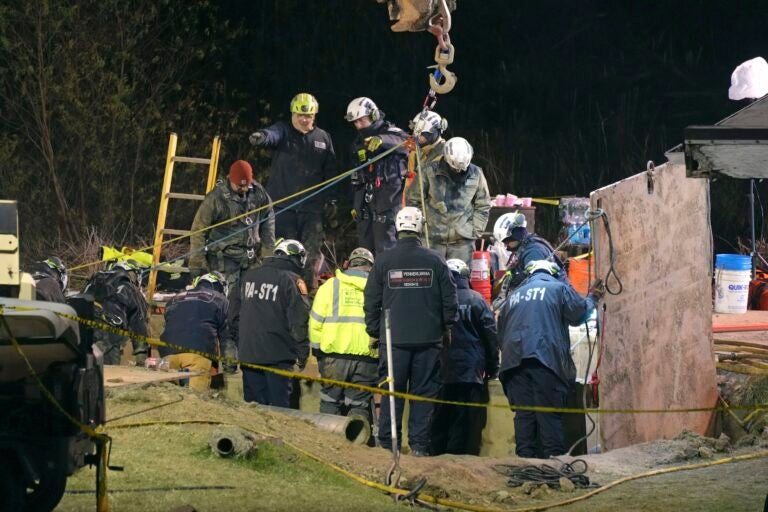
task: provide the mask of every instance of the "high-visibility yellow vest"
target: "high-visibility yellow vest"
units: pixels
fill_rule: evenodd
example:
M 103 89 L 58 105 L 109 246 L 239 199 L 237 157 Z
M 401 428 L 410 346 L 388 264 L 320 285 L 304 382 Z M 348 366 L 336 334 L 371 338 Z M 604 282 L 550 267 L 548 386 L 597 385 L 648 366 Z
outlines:
M 309 325 L 309 335 L 311 346 L 329 354 L 344 354 L 376 357 L 369 348 L 369 337 L 366 332 L 363 306 L 364 300 L 364 290 L 367 279 L 367 272 L 352 269 L 345 272 L 337 269 L 336 276 L 323 284 L 317 291 L 310 314 Z

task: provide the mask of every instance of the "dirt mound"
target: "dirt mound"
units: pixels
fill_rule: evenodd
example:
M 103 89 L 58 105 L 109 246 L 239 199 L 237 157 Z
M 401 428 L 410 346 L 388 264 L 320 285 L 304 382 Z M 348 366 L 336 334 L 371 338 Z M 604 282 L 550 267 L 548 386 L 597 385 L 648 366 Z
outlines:
M 107 431 L 131 423 L 205 421 L 236 425 L 264 435 L 281 439 L 289 446 L 294 446 L 362 477 L 377 482 L 384 482 L 391 460 L 391 454 L 383 449 L 351 444 L 342 437 L 318 429 L 306 421 L 257 406 L 215 397 L 207 397 L 170 384 L 154 384 L 138 388 L 118 388 L 108 391 L 108 410 L 110 418 L 121 418 L 108 423 Z M 493 468 L 500 464 L 548 463 L 556 466 L 556 461 L 527 460 L 514 457 L 494 458 L 446 455 L 428 458 L 415 458 L 405 455 L 401 458 L 402 482 L 406 487 L 424 476 L 428 479 L 424 492 L 435 496 L 463 502 L 492 506 L 511 504 L 558 502 L 574 494 L 556 490 L 526 494 L 523 490 L 506 487 L 507 478 Z M 587 474 L 594 483 L 605 484 L 619 478 L 674 464 L 717 458 L 720 454 L 740 449 L 731 445 L 727 435 L 714 440 L 685 430 L 674 439 L 657 441 L 615 450 L 605 454 L 582 456 L 589 466 Z M 756 438 L 753 446 L 768 445 L 768 439 Z M 561 457 L 563 463 L 575 458 Z

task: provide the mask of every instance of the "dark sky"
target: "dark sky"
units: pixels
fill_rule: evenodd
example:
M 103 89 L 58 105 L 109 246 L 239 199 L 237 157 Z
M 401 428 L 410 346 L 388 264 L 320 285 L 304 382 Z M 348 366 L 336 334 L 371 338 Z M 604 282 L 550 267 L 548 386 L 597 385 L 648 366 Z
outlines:
M 453 69 L 460 79 L 454 91 L 440 98 L 436 110 L 450 120 L 450 136 L 462 135 L 475 145 L 478 162 L 487 170 L 493 188 L 513 188 L 522 194 L 579 194 L 642 169 L 648 159 L 663 161 L 663 151 L 680 141 L 684 125 L 712 123 L 742 106 L 726 99 L 731 71 L 742 61 L 765 53 L 766 9 L 760 2 L 639 2 L 458 0 L 451 36 L 457 52 Z M 369 96 L 402 128 L 419 109 L 428 87 L 426 66 L 432 64 L 435 40 L 429 33 L 391 33 L 385 7 L 372 0 L 331 0 L 319 1 L 279 0 L 229 3 L 226 8 L 231 18 L 242 20 L 252 32 L 248 45 L 231 58 L 229 74 L 242 76 L 241 87 L 252 87 L 279 112 L 284 112 L 293 93 L 304 89 L 317 95 L 322 109 L 317 123 L 332 132 L 338 148 L 346 148 L 353 131 L 342 119 L 347 102 L 355 96 Z

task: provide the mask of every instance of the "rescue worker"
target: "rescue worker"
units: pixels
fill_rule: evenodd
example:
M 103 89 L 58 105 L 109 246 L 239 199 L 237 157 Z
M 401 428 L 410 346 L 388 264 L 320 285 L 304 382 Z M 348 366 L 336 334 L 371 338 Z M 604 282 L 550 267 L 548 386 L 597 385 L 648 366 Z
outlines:
M 442 136 L 448 126 L 447 121 L 434 111 L 424 110 L 415 116 L 411 123 L 411 129 L 414 140 L 418 145 L 420 150 L 422 167 L 442 157 L 445 141 Z M 409 170 L 417 170 L 417 168 L 409 168 Z
M 417 208 L 405 207 L 398 212 L 395 222 L 399 240 L 394 248 L 378 255 L 366 285 L 364 308 L 367 334 L 373 339 L 374 348 L 385 335 L 385 311 L 390 310 L 394 390 L 436 399 L 440 389 L 440 355 L 444 341 L 449 344 L 451 328 L 455 322 L 458 304 L 455 285 L 443 257 L 433 250 L 422 247 L 420 237 L 423 225 L 423 216 Z M 409 444 L 413 456 L 426 456 L 430 454 L 434 403 L 422 401 L 411 401 L 408 426 Z M 379 445 L 391 450 L 392 442 L 390 427 L 379 428 Z M 379 381 L 388 379 L 386 350 L 380 350 Z M 396 424 L 399 444 L 404 400 L 396 399 Z M 389 399 L 385 396 L 381 403 L 380 418 L 390 418 Z
M 442 373 L 443 385 L 439 397 L 444 400 L 477 403 L 487 403 L 489 399 L 488 381 L 497 378 L 499 366 L 499 348 L 495 318 L 488 304 L 479 293 L 470 289 L 469 282 L 470 270 L 466 263 L 459 259 L 448 259 L 447 264 L 457 285 L 458 303 L 458 319 L 452 326 L 451 343 L 444 352 Z M 482 433 L 487 421 L 487 408 L 437 404 L 433 432 L 433 455 L 445 453 L 479 455 L 481 446 Z
M 52 256 L 45 260 L 34 263 L 30 271 L 35 282 L 36 296 L 36 300 L 64 303 L 67 302 L 64 295 L 68 285 L 68 273 L 66 267 L 60 258 L 56 256 Z
M 235 305 L 243 273 L 259 264 L 262 256 L 271 254 L 275 241 L 274 213 L 270 204 L 271 200 L 265 189 L 253 179 L 252 165 L 243 160 L 237 160 L 229 168 L 228 179 L 218 181 L 214 189 L 207 195 L 196 213 L 191 230 L 189 267 L 192 280 L 208 271 L 222 272 L 226 277 L 230 303 L 228 323 L 229 331 L 223 343 L 223 355 L 237 360 L 237 340 L 238 330 Z M 226 373 L 234 373 L 236 366 L 225 362 L 222 367 Z M 237 220 L 216 225 L 238 216 Z M 214 225 L 218 226 L 202 232 L 197 232 Z
M 290 102 L 291 123 L 281 121 L 253 133 L 249 138 L 251 144 L 271 149 L 272 161 L 266 189 L 273 201 L 281 199 L 333 178 L 337 172 L 336 159 L 331 135 L 314 124 L 320 106 L 315 97 L 307 93 L 298 93 Z M 320 253 L 320 248 L 324 238 L 323 217 L 330 226 L 335 223 L 336 209 L 334 189 L 330 188 L 308 199 L 295 207 L 288 208 L 288 202 L 276 205 L 275 233 L 279 238 L 300 240 L 306 247 L 308 258 L 304 272 L 305 280 L 312 291 L 317 288 L 315 267 Z M 303 194 L 294 200 L 298 200 L 307 196 Z
M 596 281 L 586 299 L 580 296 L 569 283 L 560 281 L 556 276 L 561 269 L 550 260 L 534 260 L 526 266 L 528 277 L 516 290 L 512 291 L 504 303 L 499 315 L 499 334 L 501 342 L 501 357 L 500 378 L 510 405 L 564 408 L 568 391 L 576 376 L 575 366 L 570 354 L 569 325 L 577 325 L 583 321 L 604 293 L 601 282 Z M 514 415 L 516 455 L 527 458 L 547 458 L 564 454 L 566 450 L 561 413 L 518 411 Z
M 383 251 L 392 248 L 396 242 L 395 216 L 402 203 L 402 196 L 407 168 L 408 151 L 403 145 L 393 152 L 352 175 L 352 183 L 354 191 L 352 216 L 356 220 L 359 245 L 368 249 L 378 255 Z M 361 164 L 383 152 L 402 144 L 407 138 L 407 134 L 395 125 L 384 120 L 385 116 L 371 99 L 364 97 L 353 99 L 348 105 L 345 120 L 354 124 L 357 131 L 357 135 L 352 145 L 353 157 L 357 165 Z
M 96 320 L 110 325 L 116 328 L 130 331 L 143 336 L 148 336 L 148 306 L 141 290 L 141 267 L 133 260 L 117 260 L 107 271 L 99 271 L 92 275 L 84 288 L 83 293 L 94 296 L 94 316 Z M 94 328 L 94 343 L 102 351 L 104 363 L 115 365 L 120 364 L 123 348 L 127 340 L 126 336 Z M 134 361 L 137 366 L 143 366 L 149 353 L 149 346 L 145 341 L 133 338 L 132 341 Z
M 378 354 L 370 346 L 370 339 L 366 331 L 365 319 L 363 307 L 365 285 L 374 262 L 374 255 L 366 248 L 356 248 L 350 255 L 347 270 L 337 270 L 335 276 L 327 281 L 319 288 L 311 309 L 309 323 L 310 343 L 318 361 L 319 370 L 322 377 L 335 380 L 375 387 L 378 376 Z M 320 412 L 339 415 L 360 416 L 372 424 L 372 393 L 355 389 L 323 385 L 320 394 Z
M 426 211 L 427 234 L 429 238 L 429 247 L 435 250 L 447 259 L 458 258 L 469 264 L 476 240 L 486 228 L 490 210 L 490 196 L 486 180 L 481 168 L 471 163 L 473 152 L 471 145 L 462 137 L 455 137 L 444 143 L 442 158 L 435 159 L 422 170 L 423 174 L 421 178 L 415 178 L 406 198 L 406 205 L 418 207 L 422 204 L 422 186 L 424 204 Z
M 494 302 L 494 309 L 498 309 L 510 291 L 518 287 L 528 275 L 525 269 L 531 262 L 539 260 L 549 260 L 556 264 L 558 268 L 557 278 L 564 282 L 568 282 L 562 259 L 555 253 L 551 244 L 544 238 L 534 233 L 529 233 L 527 229 L 527 221 L 523 213 L 513 212 L 502 215 L 497 220 L 494 227 L 494 237 L 501 242 L 510 253 L 509 259 L 506 264 L 507 270 L 499 285 L 500 290 Z
M 306 262 L 307 254 L 302 244 L 295 240 L 281 240 L 274 250 L 274 256 L 266 258 L 261 266 L 247 271 L 243 277 L 241 296 L 242 303 L 240 307 L 235 306 L 241 318 L 240 329 L 240 360 L 244 363 L 250 363 L 282 370 L 293 370 L 295 364 L 301 372 L 306 365 L 309 354 L 308 323 L 310 306 L 307 297 L 307 287 L 300 275 Z M 291 378 L 267 371 L 254 369 L 242 366 L 244 401 L 288 408 L 292 387 Z
M 225 339 L 227 332 L 227 318 L 229 303 L 227 297 L 227 286 L 226 277 L 217 270 L 196 278 L 191 289 L 176 294 L 167 304 L 165 310 L 165 327 L 160 339 L 169 343 L 187 348 L 197 352 L 214 355 L 218 355 L 221 340 Z M 199 372 L 203 374 L 189 379 L 189 386 L 196 391 L 205 392 L 210 388 L 212 359 L 198 353 L 186 352 L 177 348 L 160 346 L 159 354 L 169 362 L 172 369 L 187 369 L 192 372 Z

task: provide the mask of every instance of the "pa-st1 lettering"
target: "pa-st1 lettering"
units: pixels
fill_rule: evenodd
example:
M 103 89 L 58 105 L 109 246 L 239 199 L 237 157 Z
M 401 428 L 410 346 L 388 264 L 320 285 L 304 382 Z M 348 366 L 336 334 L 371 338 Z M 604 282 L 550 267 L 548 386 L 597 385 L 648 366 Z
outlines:
M 250 299 L 257 298 L 255 299 L 276 301 L 279 285 L 268 283 L 261 283 L 260 287 L 256 290 L 256 283 L 252 282 L 245 282 L 244 290 L 246 299 Z

